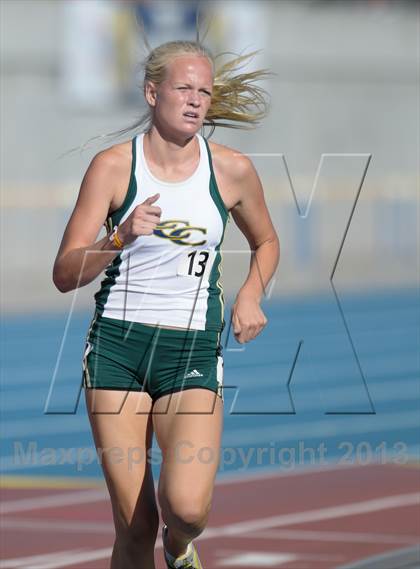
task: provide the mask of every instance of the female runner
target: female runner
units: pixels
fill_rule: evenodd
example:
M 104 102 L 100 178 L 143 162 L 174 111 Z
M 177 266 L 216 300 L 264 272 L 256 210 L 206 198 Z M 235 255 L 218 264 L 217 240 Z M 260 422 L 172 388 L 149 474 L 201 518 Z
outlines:
M 116 534 L 110 569 L 155 569 L 154 548 L 160 523 L 149 456 L 154 432 L 162 454 L 162 461 L 157 495 L 163 521 L 164 557 L 169 568 L 203 568 L 192 540 L 201 534 L 207 522 L 219 459 L 223 418 L 223 362 L 220 338 L 224 325 L 220 248 L 229 214 L 246 237 L 253 253 L 248 276 L 237 294 L 231 315 L 235 339 L 242 344 L 255 338 L 268 322 L 259 304 L 279 261 L 279 243 L 267 209 L 260 180 L 250 160 L 243 154 L 207 140 L 198 133 L 204 124 L 227 126 L 254 124 L 265 114 L 260 108 L 265 92 L 253 83 L 266 72 L 234 74 L 235 66 L 248 56 L 238 58 L 216 69 L 211 53 L 198 42 L 175 41 L 164 44 L 152 50 L 145 62 L 144 95 L 150 111 L 136 126 L 147 125 L 133 140 L 111 147 L 95 155 L 83 179 L 76 205 L 67 226 L 54 264 L 53 281 L 62 293 L 88 284 L 106 269 L 99 291 L 95 295 L 95 311 L 88 331 L 83 364 L 83 381 L 91 429 L 110 495 Z M 107 235 L 96 242 L 102 224 L 107 227 Z

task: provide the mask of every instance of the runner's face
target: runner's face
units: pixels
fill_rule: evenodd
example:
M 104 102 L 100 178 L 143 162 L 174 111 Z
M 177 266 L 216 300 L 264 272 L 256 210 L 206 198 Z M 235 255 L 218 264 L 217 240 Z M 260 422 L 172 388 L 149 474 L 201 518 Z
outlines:
M 212 69 L 211 65 L 207 58 L 202 56 L 179 56 L 169 64 L 165 80 L 157 88 L 154 110 L 154 119 L 165 127 L 188 136 L 194 135 L 201 127 L 210 106 L 213 82 Z

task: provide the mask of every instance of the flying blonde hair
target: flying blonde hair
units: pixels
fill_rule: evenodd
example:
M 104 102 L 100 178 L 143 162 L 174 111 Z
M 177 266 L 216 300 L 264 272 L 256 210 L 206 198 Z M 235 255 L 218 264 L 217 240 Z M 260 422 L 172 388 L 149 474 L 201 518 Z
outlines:
M 227 54 L 222 52 L 215 58 L 207 47 L 197 41 L 186 41 L 178 40 L 164 43 L 151 51 L 144 63 L 144 77 L 143 90 L 146 81 L 152 81 L 157 86 L 165 80 L 168 65 L 178 57 L 186 55 L 194 55 L 208 58 L 213 70 L 213 88 L 211 104 L 205 118 L 203 125 L 212 127 L 211 135 L 216 127 L 239 128 L 250 128 L 256 125 L 269 113 L 268 92 L 256 82 L 267 77 L 272 74 L 265 69 L 244 73 L 238 72 L 258 51 L 236 56 L 218 67 L 217 59 Z M 152 117 L 150 109 L 130 128 L 137 129 L 146 126 L 147 130 L 151 127 Z
M 202 44 L 197 37 L 197 41 L 178 40 L 166 42 L 152 49 L 146 40 L 145 44 L 150 52 L 141 65 L 144 70 L 143 81 L 143 93 L 146 81 L 151 81 L 158 85 L 165 80 L 167 67 L 177 57 L 188 55 L 195 55 L 208 58 L 213 70 L 213 87 L 211 103 L 202 126 L 211 126 L 210 132 L 205 138 L 210 138 L 217 127 L 240 129 L 250 129 L 258 125 L 261 120 L 268 115 L 269 107 L 269 93 L 256 82 L 267 78 L 274 74 L 265 68 L 240 74 L 240 70 L 259 50 L 242 55 L 232 54 L 235 56 L 218 67 L 217 60 L 232 53 L 228 52 L 223 52 L 214 57 L 209 49 Z M 147 132 L 154 123 L 150 107 L 135 123 L 125 128 L 106 134 L 93 137 L 81 146 L 65 153 L 61 157 L 78 150 L 82 151 L 90 147 L 94 141 L 104 141 L 117 139 L 128 134 L 132 137 L 141 132 Z

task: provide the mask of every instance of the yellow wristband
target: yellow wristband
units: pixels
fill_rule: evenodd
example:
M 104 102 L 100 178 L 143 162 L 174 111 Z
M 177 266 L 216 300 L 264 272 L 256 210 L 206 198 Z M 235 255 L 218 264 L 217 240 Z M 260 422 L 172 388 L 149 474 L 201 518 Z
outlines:
M 118 226 L 115 226 L 113 231 L 110 236 L 109 239 L 117 248 L 122 249 L 124 245 L 118 234 Z
M 118 234 L 117 229 L 114 236 L 114 241 L 115 245 L 119 248 L 123 248 L 123 243 Z

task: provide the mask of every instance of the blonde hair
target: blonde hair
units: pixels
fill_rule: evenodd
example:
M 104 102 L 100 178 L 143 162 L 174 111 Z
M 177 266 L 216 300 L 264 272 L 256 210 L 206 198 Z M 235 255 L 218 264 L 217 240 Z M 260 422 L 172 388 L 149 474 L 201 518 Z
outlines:
M 255 125 L 268 114 L 268 93 L 260 86 L 255 83 L 259 80 L 268 77 L 271 73 L 266 69 L 245 73 L 236 73 L 253 56 L 258 52 L 237 56 L 218 67 L 215 61 L 226 53 L 221 54 L 215 58 L 205 46 L 198 42 L 177 40 L 164 43 L 151 51 L 144 63 L 144 80 L 143 89 L 146 81 L 151 81 L 157 85 L 165 80 L 168 65 L 177 57 L 185 55 L 194 55 L 206 57 L 212 66 L 213 74 L 213 89 L 211 103 L 203 124 L 212 127 L 211 135 L 216 127 L 241 128 L 249 128 L 249 125 Z M 148 130 L 153 122 L 150 108 L 132 128 L 139 128 L 147 125 Z
M 274 74 L 265 68 L 245 73 L 238 72 L 258 51 L 251 52 L 243 55 L 238 55 L 217 67 L 217 60 L 231 52 L 224 52 L 215 57 L 200 41 L 189 41 L 177 40 L 164 43 L 151 50 L 141 66 L 144 70 L 143 85 L 143 92 L 146 81 L 151 81 L 158 85 L 165 80 L 168 65 L 178 57 L 186 55 L 194 55 L 206 57 L 212 66 L 213 74 L 213 87 L 211 103 L 202 126 L 211 126 L 207 139 L 211 137 L 216 127 L 222 127 L 240 129 L 248 129 L 257 125 L 268 114 L 269 106 L 269 93 L 256 82 Z M 135 123 L 130 126 L 111 133 L 93 137 L 80 147 L 81 151 L 89 147 L 92 141 L 119 138 L 128 134 L 132 137 L 136 134 L 149 131 L 153 123 L 152 113 L 150 107 Z M 78 149 L 74 148 L 70 153 Z

